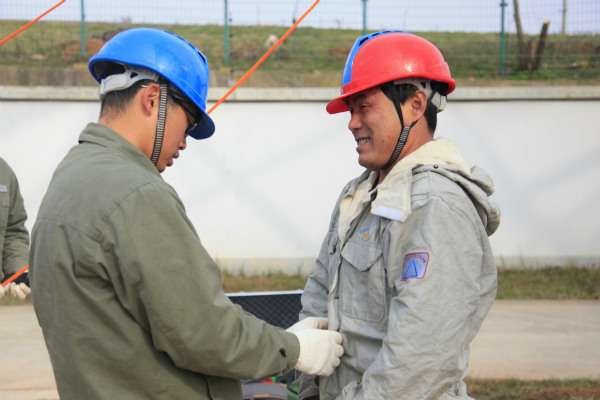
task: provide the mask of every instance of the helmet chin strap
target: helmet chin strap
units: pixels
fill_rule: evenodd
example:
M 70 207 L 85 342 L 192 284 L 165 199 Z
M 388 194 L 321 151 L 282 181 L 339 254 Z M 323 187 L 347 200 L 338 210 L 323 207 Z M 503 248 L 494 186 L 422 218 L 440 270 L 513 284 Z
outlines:
M 394 150 L 390 158 L 382 170 L 386 170 L 392 166 L 396 162 L 406 143 L 407 138 L 410 131 L 419 120 L 414 121 L 410 126 L 404 126 L 403 118 L 402 113 L 401 106 L 398 101 L 393 101 L 394 105 L 399 116 L 400 121 L 402 129 L 397 142 Z
M 158 161 L 162 146 L 164 134 L 165 125 L 167 108 L 167 103 L 168 89 L 166 83 L 159 83 L 160 91 L 159 97 L 158 112 L 158 116 L 156 130 L 155 140 L 152 154 L 150 159 L 156 167 Z

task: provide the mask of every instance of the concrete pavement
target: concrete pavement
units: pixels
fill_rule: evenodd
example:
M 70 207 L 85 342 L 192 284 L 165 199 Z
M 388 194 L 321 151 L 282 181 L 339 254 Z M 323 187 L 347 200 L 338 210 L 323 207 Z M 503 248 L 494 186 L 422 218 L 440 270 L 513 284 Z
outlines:
M 511 378 L 536 380 L 553 378 L 561 379 L 591 378 L 600 380 L 600 301 L 552 300 L 497 300 L 493 305 L 478 334 L 471 345 L 470 376 L 476 378 Z
M 589 378 L 600 379 L 600 301 L 558 301 L 536 300 L 524 301 L 496 300 L 479 333 L 471 345 L 470 376 L 476 378 L 560 379 Z M 41 332 L 31 305 L 18 306 L 0 306 L 0 341 L 2 348 L 0 355 L 0 399 L 9 400 L 59 399 L 50 363 Z

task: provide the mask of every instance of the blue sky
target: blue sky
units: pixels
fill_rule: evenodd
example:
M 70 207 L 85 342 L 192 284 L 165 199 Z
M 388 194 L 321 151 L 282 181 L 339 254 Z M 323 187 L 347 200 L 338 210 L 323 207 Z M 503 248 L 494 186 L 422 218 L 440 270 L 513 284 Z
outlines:
M 419 1 L 387 0 L 367 0 L 367 30 L 398 29 L 410 31 L 448 31 L 499 32 L 501 23 L 501 0 L 423 0 Z M 180 24 L 223 24 L 225 0 L 171 0 L 167 1 L 113 0 L 68 0 L 44 19 L 48 20 L 79 20 L 81 16 L 81 5 L 83 1 L 86 21 L 97 21 Z M 558 33 L 562 30 L 564 4 L 567 4 L 566 23 L 567 33 L 600 33 L 600 0 L 520 0 L 520 14 L 526 33 L 538 33 L 545 18 L 550 20 L 550 33 Z M 298 18 L 315 0 L 228 0 L 228 13 L 231 25 L 291 25 L 294 17 Z M 363 29 L 363 0 L 321 0 L 311 14 L 302 22 L 302 26 L 309 26 L 325 28 L 340 28 Z M 0 19 L 33 19 L 60 0 L 0 0 Z M 507 4 L 505 11 L 505 28 L 507 32 L 515 32 L 513 0 L 505 0 Z

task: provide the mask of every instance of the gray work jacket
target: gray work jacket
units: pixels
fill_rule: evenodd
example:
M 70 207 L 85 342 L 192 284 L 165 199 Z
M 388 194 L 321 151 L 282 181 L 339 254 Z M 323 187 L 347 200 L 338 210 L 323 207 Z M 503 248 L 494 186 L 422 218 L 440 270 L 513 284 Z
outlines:
M 320 394 L 320 400 L 343 399 L 396 399 L 409 400 L 468 399 L 463 379 L 467 374 L 469 346 L 494 300 L 497 286 L 497 273 L 488 238 L 498 227 L 500 217 L 499 210 L 489 199 L 493 191 L 492 180 L 478 167 L 469 170 L 451 141 L 438 139 L 423 146 L 395 165 L 383 182 L 373 188 L 377 174 L 367 171 L 344 188 L 333 213 L 328 234 L 323 243 L 316 265 L 303 293 L 301 318 L 310 316 L 329 317 L 329 327 L 342 333 L 345 352 L 337 369 L 328 378 L 300 374 L 300 399 Z
M 28 264 L 29 252 L 29 234 L 25 225 L 27 217 L 23 199 L 20 193 L 18 180 L 10 166 L 0 157 L 0 249 L 1 253 L 0 262 L 0 281 L 4 275 L 16 273 Z
M 89 124 L 81 134 L 79 141 L 57 168 L 41 205 L 32 234 L 31 275 L 33 302 L 50 356 L 61 400 L 128 399 L 242 399 L 239 379 L 251 379 L 279 374 L 295 367 L 299 352 L 299 342 L 295 336 L 254 317 L 229 301 L 222 289 L 221 272 L 203 247 L 176 192 L 164 181 L 149 158 L 117 133 L 99 124 Z

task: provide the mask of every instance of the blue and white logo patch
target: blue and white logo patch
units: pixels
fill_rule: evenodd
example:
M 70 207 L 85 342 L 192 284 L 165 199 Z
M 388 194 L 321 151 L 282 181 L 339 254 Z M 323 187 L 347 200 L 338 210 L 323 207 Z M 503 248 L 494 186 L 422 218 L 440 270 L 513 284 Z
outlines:
M 7 186 L 5 185 L 0 185 L 0 192 L 7 192 Z
M 429 254 L 424 252 L 419 253 L 411 253 L 407 254 L 404 258 L 403 271 L 402 280 L 404 281 L 410 279 L 422 279 L 426 272 L 428 264 L 429 258 Z

